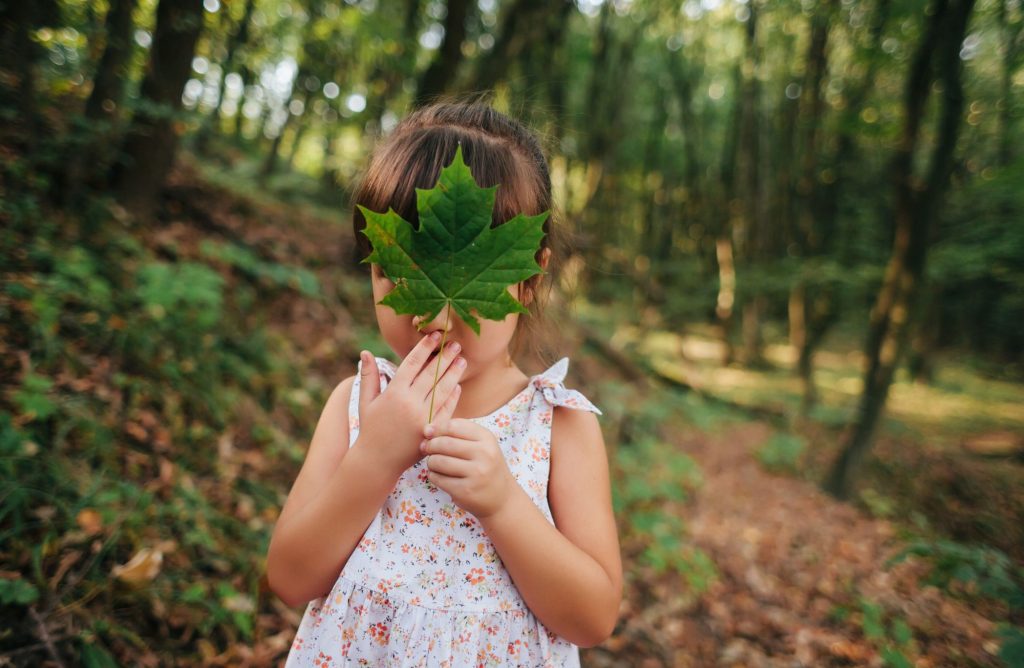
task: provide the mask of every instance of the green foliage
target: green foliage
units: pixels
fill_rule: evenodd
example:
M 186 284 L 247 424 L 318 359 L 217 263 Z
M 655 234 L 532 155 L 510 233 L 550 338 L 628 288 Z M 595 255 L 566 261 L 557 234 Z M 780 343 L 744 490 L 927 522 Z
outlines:
M 923 559 L 932 566 L 925 582 L 955 594 L 967 593 L 1005 602 L 1011 616 L 1024 610 L 1024 569 L 1015 564 L 1011 558 L 1000 550 L 982 545 L 966 545 L 946 540 L 930 541 L 923 540 L 912 543 L 890 560 L 889 565 L 897 564 L 913 556 Z M 1024 630 L 1011 624 L 1004 624 L 998 634 L 1001 641 L 1000 657 L 1006 665 L 1014 667 L 1024 665 Z
M 13 579 L 0 579 L 0 604 L 26 606 L 38 600 L 39 594 L 38 590 L 34 585 L 19 578 Z
M 994 347 L 1011 359 L 1024 344 L 1019 325 L 1024 318 L 1024 191 L 1019 187 L 1024 178 L 1024 160 L 1014 164 L 988 173 L 982 178 L 973 180 L 953 196 L 949 213 L 943 225 L 941 238 L 932 252 L 929 268 L 929 279 L 935 286 L 934 306 L 944 317 L 950 331 L 946 337 L 955 335 L 980 351 L 990 351 Z
M 616 483 L 613 487 L 613 509 L 617 515 L 629 518 L 627 533 L 637 537 L 644 547 L 638 561 L 658 573 L 673 573 L 681 577 L 688 591 L 697 594 L 706 590 L 718 575 L 714 564 L 704 552 L 688 543 L 685 526 L 679 512 L 701 483 L 702 477 L 696 462 L 676 446 L 657 436 L 659 428 L 677 408 L 677 395 L 669 394 L 666 400 L 649 402 L 635 415 L 623 414 L 620 419 L 627 419 L 635 436 L 617 449 L 615 463 Z
M 281 419 L 313 424 L 316 400 L 302 401 L 286 394 L 300 383 L 277 342 L 260 326 L 245 321 L 245 284 L 229 289 L 228 278 L 198 261 L 160 262 L 120 226 L 109 207 L 93 203 L 58 227 L 47 214 L 2 241 L 20 247 L 20 264 L 0 290 L 0 329 L 6 345 L 25 352 L 31 368 L 14 379 L 0 399 L 0 540 L 7 555 L 1 570 L 21 575 L 0 579 L 0 626 L 15 633 L 4 638 L 8 644 L 33 638 L 17 609 L 43 599 L 54 604 L 64 622 L 86 630 L 73 642 L 82 665 L 115 666 L 125 641 L 140 651 L 155 643 L 157 653 L 169 651 L 171 639 L 139 638 L 139 626 L 156 622 L 147 613 L 130 620 L 109 611 L 120 609 L 156 611 L 169 602 L 177 605 L 174 623 L 202 629 L 202 636 L 218 644 L 252 641 L 262 557 L 270 534 L 266 513 L 280 506 L 279 491 L 265 476 L 239 475 L 239 464 L 217 446 L 242 397 L 250 396 L 251 445 L 260 456 L 274 457 L 293 448 L 292 437 L 282 432 Z M 234 264 L 243 279 L 312 296 L 318 287 L 310 274 L 273 265 L 230 250 L 218 256 L 213 248 L 214 261 Z M 110 575 L 112 567 L 128 562 L 140 549 L 163 551 L 163 564 L 150 583 L 130 587 Z M 190 601 L 178 594 L 212 573 L 217 573 L 222 586 L 207 599 Z M 78 553 L 84 554 L 62 581 L 49 581 L 60 560 Z M 66 237 L 90 226 L 97 233 L 91 244 L 71 244 Z M 275 419 L 262 413 L 261 402 L 274 407 Z
M 892 517 L 896 511 L 896 506 L 893 500 L 874 489 L 869 487 L 860 491 L 860 497 L 862 501 L 874 517 L 885 518 Z
M 392 307 L 397 313 L 423 316 L 425 322 L 431 322 L 447 305 L 479 335 L 479 323 L 472 313 L 491 320 L 501 320 L 511 313 L 527 313 L 526 308 L 508 293 L 506 288 L 541 272 L 535 258 L 544 234 L 542 225 L 550 212 L 530 216 L 519 214 L 495 228 L 491 227 L 496 186 L 479 188 L 464 161 L 460 145 L 450 165 L 442 169 L 437 185 L 431 189 L 417 189 L 419 228 L 415 229 L 395 212 L 377 213 L 359 206 L 368 223 L 364 231 L 374 250 L 364 261 L 378 264 L 395 286 L 379 303 Z
M 90 643 L 82 643 L 79 657 L 84 668 L 117 668 L 118 664 L 116 660 L 111 654 L 101 647 Z
M 1003 625 L 999 630 L 997 634 L 1001 642 L 1000 644 L 999 657 L 1008 668 L 1024 668 L 1024 629 L 1007 625 Z
M 1014 564 L 1010 557 L 1000 550 L 982 545 L 967 545 L 947 540 L 928 541 L 920 540 L 912 543 L 890 560 L 889 565 L 897 564 L 913 556 L 923 559 L 932 566 L 925 583 L 950 591 L 954 581 L 967 586 L 969 591 L 985 597 L 1005 601 L 1012 611 L 1024 609 L 1024 570 Z
M 797 471 L 799 462 L 806 449 L 806 442 L 804 438 L 795 434 L 776 432 L 757 450 L 756 456 L 761 463 L 768 471 L 793 473 Z
M 917 653 L 911 628 L 903 618 L 896 616 L 888 616 L 881 606 L 866 599 L 860 599 L 861 624 L 864 635 L 878 648 L 885 666 L 892 668 L 912 668 L 914 664 L 908 657 Z M 885 623 L 888 617 L 889 623 Z
M 200 252 L 205 257 L 222 262 L 237 270 L 254 281 L 276 288 L 292 288 L 305 297 L 316 298 L 320 293 L 320 285 L 314 273 L 301 267 L 292 267 L 262 260 L 250 249 L 235 243 L 221 243 L 205 240 L 200 245 Z

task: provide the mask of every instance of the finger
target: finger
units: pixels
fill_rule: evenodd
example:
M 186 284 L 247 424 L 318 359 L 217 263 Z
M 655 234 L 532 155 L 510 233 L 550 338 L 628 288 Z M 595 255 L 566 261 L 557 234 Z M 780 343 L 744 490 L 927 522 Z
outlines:
M 429 439 L 439 436 L 449 436 L 460 439 L 469 440 L 478 440 L 489 433 L 487 428 L 467 419 L 453 418 L 446 421 L 435 420 L 424 427 L 424 436 Z
M 450 495 L 457 489 L 463 479 L 444 475 L 433 471 L 428 471 L 428 481 Z
M 464 357 L 456 357 L 440 375 L 437 382 L 435 391 L 437 397 L 446 397 L 453 391 L 454 387 L 458 384 L 467 368 L 467 363 Z
M 441 339 L 441 332 L 434 332 L 419 341 L 402 362 L 399 366 L 392 382 L 398 382 L 405 386 L 410 385 L 430 358 L 432 352 L 437 346 Z
M 439 380 L 458 358 L 458 354 L 461 350 L 460 344 L 456 342 L 449 342 L 438 356 L 431 359 L 429 364 L 425 365 L 412 383 L 412 387 L 426 397 L 430 394 L 434 385 L 435 377 Z M 462 368 L 465 366 L 463 359 Z
M 442 455 L 465 460 L 472 459 L 474 454 L 477 449 L 476 444 L 472 442 L 445 436 L 443 436 L 425 441 L 421 448 L 421 452 L 426 455 Z
M 432 454 L 425 458 L 426 464 L 429 471 L 453 478 L 463 478 L 468 476 L 470 471 L 470 463 L 463 459 L 439 454 Z
M 445 422 L 449 420 L 453 414 L 461 394 L 461 385 L 456 385 L 454 389 L 449 393 L 445 402 L 436 412 L 434 419 L 440 422 Z M 439 386 L 438 395 L 443 396 L 443 391 Z
M 361 361 L 360 376 L 359 409 L 360 415 L 365 414 L 365 410 L 371 401 L 380 394 L 380 376 L 374 356 L 367 351 L 361 351 L 360 356 Z

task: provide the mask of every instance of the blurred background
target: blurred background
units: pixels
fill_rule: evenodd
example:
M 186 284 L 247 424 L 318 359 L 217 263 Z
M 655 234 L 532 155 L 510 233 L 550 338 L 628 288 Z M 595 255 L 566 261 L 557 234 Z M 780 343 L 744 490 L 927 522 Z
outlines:
M 268 538 L 326 398 L 365 347 L 389 355 L 375 328 L 367 275 L 354 256 L 348 195 L 375 142 L 414 107 L 441 96 L 479 96 L 537 130 L 549 154 L 564 252 L 552 272 L 547 334 L 522 363 L 531 374 L 570 353 L 570 381 L 602 407 L 626 572 L 626 598 L 615 634 L 583 657 L 589 666 L 1024 666 L 1024 151 L 1024 8 L 1019 0 L 449 0 L 0 0 L 0 665 L 274 665 L 285 657 L 300 615 L 268 591 L 263 573 Z

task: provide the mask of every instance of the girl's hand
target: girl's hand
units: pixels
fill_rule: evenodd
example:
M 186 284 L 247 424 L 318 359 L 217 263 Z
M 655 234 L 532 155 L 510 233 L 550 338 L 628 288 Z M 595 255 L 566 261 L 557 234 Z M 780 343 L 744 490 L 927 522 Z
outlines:
M 488 429 L 469 420 L 462 419 L 436 420 L 425 427 L 423 433 L 428 438 L 421 445 L 421 451 L 427 456 L 428 480 L 449 494 L 457 505 L 480 519 L 488 517 L 501 509 L 512 495 L 516 482 L 509 469 L 495 437 Z
M 359 403 L 360 433 L 357 440 L 369 442 L 378 453 L 382 464 L 397 477 L 421 458 L 418 446 L 422 438 L 423 427 L 428 420 L 432 389 L 437 359 L 430 357 L 442 337 L 439 331 L 423 338 L 401 363 L 384 393 L 380 393 L 380 374 L 373 356 L 364 350 L 361 354 L 361 370 Z M 457 356 L 461 348 L 458 343 L 449 343 L 440 354 L 441 359 L 435 399 L 436 418 L 446 420 L 452 415 L 460 394 L 459 381 L 466 367 L 465 360 Z

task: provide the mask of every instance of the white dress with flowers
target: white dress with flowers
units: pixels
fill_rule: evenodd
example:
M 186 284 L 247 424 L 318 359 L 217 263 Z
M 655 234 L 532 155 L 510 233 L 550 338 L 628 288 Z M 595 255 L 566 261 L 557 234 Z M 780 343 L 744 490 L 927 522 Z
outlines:
M 371 666 L 375 667 L 460 668 L 464 666 L 570 667 L 579 665 L 578 647 L 548 631 L 527 607 L 477 518 L 455 505 L 450 496 L 427 480 L 427 470 L 422 460 L 404 472 L 353 552 L 329 594 L 309 602 L 287 659 L 287 667 Z M 546 371 L 531 378 L 528 386 L 491 415 L 472 419 L 494 433 L 513 476 L 548 520 L 553 522 L 547 499 L 552 415 L 555 405 L 601 413 L 581 394 L 563 386 L 569 362 L 565 357 Z M 357 374 L 349 406 L 351 443 L 357 447 L 359 378 Z M 394 364 L 378 357 L 382 391 L 396 371 Z

